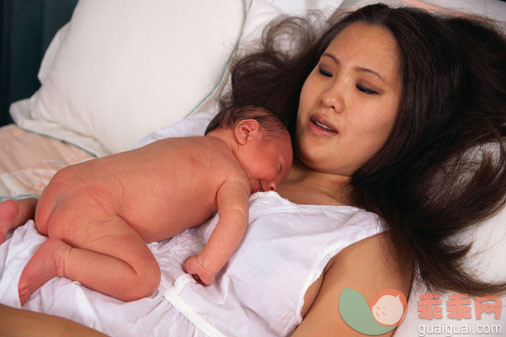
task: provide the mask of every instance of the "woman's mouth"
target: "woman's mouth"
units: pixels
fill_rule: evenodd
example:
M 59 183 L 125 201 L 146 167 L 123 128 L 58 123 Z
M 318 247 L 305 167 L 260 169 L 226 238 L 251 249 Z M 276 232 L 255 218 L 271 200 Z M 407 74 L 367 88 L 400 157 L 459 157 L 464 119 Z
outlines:
M 315 116 L 310 119 L 310 129 L 316 134 L 321 135 L 334 136 L 338 134 L 338 132 L 334 126 L 328 121 L 324 118 L 319 116 Z

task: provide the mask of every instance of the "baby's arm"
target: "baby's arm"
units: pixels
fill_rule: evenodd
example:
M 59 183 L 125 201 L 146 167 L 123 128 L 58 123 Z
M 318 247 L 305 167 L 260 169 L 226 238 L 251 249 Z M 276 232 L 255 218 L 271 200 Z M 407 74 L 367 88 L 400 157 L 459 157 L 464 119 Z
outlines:
M 184 264 L 184 270 L 206 285 L 210 285 L 214 280 L 214 276 L 225 264 L 241 242 L 246 230 L 248 222 L 250 188 L 247 179 L 235 178 L 228 180 L 222 184 L 217 192 L 217 205 L 219 216 L 219 221 L 205 246 L 199 255 L 190 257 Z

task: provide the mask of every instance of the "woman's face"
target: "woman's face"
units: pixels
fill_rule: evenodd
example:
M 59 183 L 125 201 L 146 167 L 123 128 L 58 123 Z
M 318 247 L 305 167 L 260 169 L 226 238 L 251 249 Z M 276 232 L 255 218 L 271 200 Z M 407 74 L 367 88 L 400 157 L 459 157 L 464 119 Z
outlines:
M 382 147 L 390 133 L 397 115 L 401 92 L 398 48 L 396 42 L 390 32 L 383 28 L 362 23 L 355 23 L 348 26 L 335 37 L 321 57 L 317 65 L 305 81 L 300 97 L 296 129 L 297 149 L 298 158 L 306 165 L 315 170 L 336 175 L 350 176 Z

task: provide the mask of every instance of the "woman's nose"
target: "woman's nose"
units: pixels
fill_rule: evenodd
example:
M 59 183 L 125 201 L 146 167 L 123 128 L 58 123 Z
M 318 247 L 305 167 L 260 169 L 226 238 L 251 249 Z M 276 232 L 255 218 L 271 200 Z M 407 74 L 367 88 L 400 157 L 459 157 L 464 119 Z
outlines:
M 321 103 L 324 107 L 333 109 L 334 111 L 338 112 L 342 111 L 342 110 L 344 106 L 343 99 L 339 91 L 334 87 L 327 89 L 322 95 L 321 98 Z

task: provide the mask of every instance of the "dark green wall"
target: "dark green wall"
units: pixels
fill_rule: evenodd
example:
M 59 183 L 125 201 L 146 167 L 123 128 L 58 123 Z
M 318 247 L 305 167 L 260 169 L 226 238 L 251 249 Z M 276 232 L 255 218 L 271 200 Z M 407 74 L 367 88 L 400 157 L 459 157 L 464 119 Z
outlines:
M 11 123 L 12 121 L 8 112 L 10 103 L 20 99 L 30 97 L 40 86 L 37 75 L 43 55 L 53 37 L 59 28 L 70 20 L 74 8 L 78 0 L 1 0 L 0 19 L 0 125 Z

